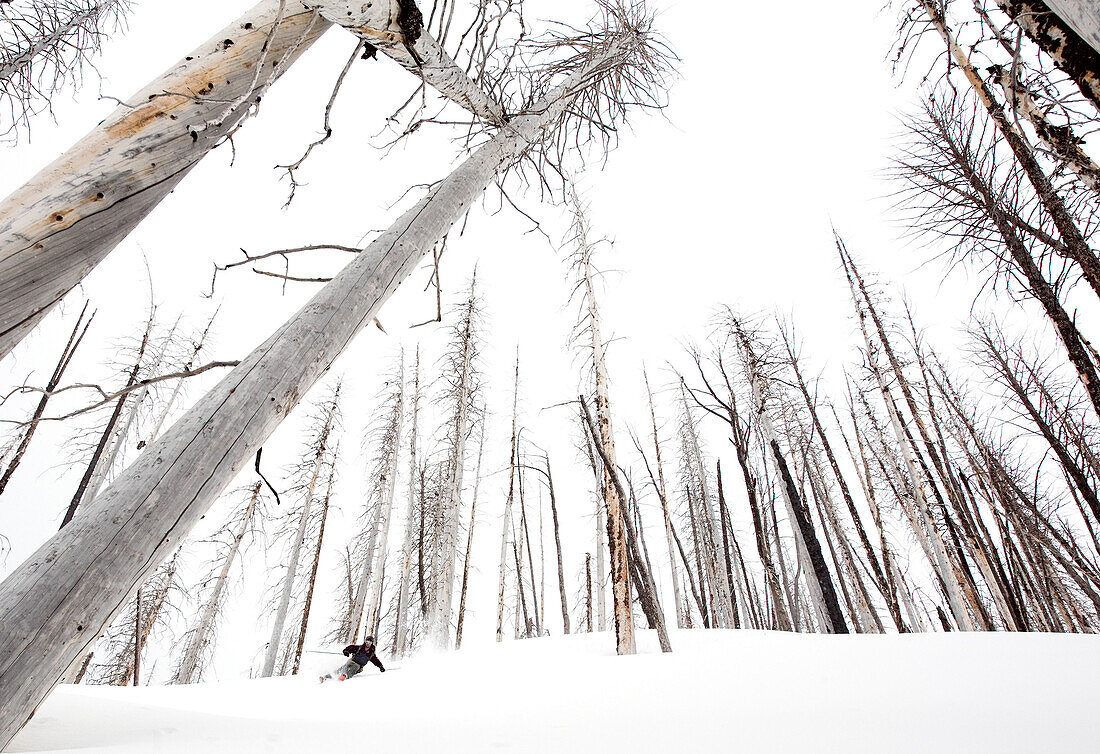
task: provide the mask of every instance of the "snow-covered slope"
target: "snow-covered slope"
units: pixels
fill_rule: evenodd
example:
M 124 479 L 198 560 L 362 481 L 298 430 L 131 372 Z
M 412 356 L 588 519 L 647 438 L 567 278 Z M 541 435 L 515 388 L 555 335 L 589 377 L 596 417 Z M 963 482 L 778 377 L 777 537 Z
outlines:
M 753 632 L 674 632 L 674 655 L 660 655 L 653 635 L 642 635 L 638 657 L 615 658 L 611 633 L 514 642 L 412 659 L 382 676 L 372 667 L 352 682 L 318 684 L 316 673 L 342 658 L 310 654 L 310 665 L 300 677 L 169 687 L 119 688 L 68 686 L 57 689 L 11 745 L 9 752 L 107 752 L 303 754 L 316 751 L 423 752 L 698 752 L 1096 752 L 1100 735 L 1098 672 L 1100 668 L 1100 636 L 1003 634 L 874 636 L 822 636 Z

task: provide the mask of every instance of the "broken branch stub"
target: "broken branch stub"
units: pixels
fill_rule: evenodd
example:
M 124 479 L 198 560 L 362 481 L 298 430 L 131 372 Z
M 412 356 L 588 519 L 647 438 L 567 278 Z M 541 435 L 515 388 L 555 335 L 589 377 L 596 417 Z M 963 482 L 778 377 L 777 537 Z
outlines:
M 0 359 L 8 353 L 64 295 L 82 280 L 180 182 L 187 172 L 240 122 L 274 78 L 280 76 L 331 24 L 297 2 L 287 2 L 280 21 L 280 0 L 264 0 L 118 108 L 84 138 L 0 204 Z

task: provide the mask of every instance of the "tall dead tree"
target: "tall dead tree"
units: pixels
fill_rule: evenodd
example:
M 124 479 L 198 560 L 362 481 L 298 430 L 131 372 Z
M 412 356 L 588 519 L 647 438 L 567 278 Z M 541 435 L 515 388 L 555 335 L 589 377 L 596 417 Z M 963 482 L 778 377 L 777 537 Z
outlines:
M 19 441 L 15 447 L 0 479 L 0 494 L 2 494 L 21 461 L 43 417 L 52 394 L 59 386 L 62 378 L 87 332 L 94 317 L 95 311 L 85 320 L 88 305 L 85 304 L 62 353 L 46 385 L 39 401 L 33 413 L 22 429 L 22 434 Z
M 308 577 L 301 618 L 291 656 L 289 652 L 283 664 L 284 672 L 287 665 L 291 665 L 290 673 L 295 676 L 299 671 L 311 610 L 328 516 L 330 510 L 338 456 L 338 444 L 333 450 L 328 469 L 325 492 L 320 505 L 312 564 Z
M 481 304 L 476 290 L 476 275 L 465 299 L 455 310 L 456 320 L 451 332 L 451 344 L 443 362 L 443 393 L 439 404 L 444 406 L 448 416 L 445 431 L 446 454 L 444 484 L 437 499 L 438 509 L 436 516 L 441 525 L 435 545 L 439 558 L 434 575 L 427 632 L 428 639 L 441 648 L 449 648 L 451 619 L 465 470 L 467 462 L 467 440 L 481 421 L 479 401 L 482 390 L 481 380 L 480 353 L 482 347 Z
M 613 480 L 617 463 L 611 416 L 607 365 L 595 284 L 598 273 L 593 264 L 592 256 L 597 240 L 591 237 L 588 221 L 579 198 L 574 194 L 572 198 L 573 220 L 570 242 L 575 248 L 572 264 L 577 281 L 576 289 L 581 298 L 582 313 L 578 325 L 578 337 L 588 336 L 585 348 L 590 353 L 597 431 L 592 432 L 593 443 L 597 446 L 604 464 L 601 488 L 607 530 L 617 654 L 635 654 L 635 644 L 630 602 L 629 564 L 625 538 L 624 503 Z
M 805 581 L 824 631 L 831 633 L 848 633 L 832 579 L 827 567 L 808 507 L 794 480 L 790 466 L 779 442 L 772 414 L 778 407 L 778 397 L 770 387 L 765 361 L 758 352 L 752 338 L 737 318 L 730 316 L 730 333 L 739 351 L 752 394 L 755 417 L 766 448 L 765 456 L 774 467 L 780 494 L 786 506 L 802 562 L 806 564 Z
M 295 587 L 299 582 L 302 551 L 316 510 L 318 483 L 322 478 L 325 466 L 330 463 L 334 444 L 334 434 L 339 432 L 340 413 L 339 408 L 340 385 L 338 383 L 326 398 L 317 405 L 306 440 L 306 455 L 295 471 L 297 489 L 301 501 L 293 508 L 283 514 L 287 522 L 285 528 L 287 553 L 285 560 L 285 570 L 275 603 L 271 635 L 265 650 L 264 660 L 260 670 L 261 677 L 269 677 L 275 674 L 277 660 L 288 644 L 284 639 L 287 617 Z
M 336 637 L 340 642 L 353 643 L 357 640 L 366 615 L 365 635 L 376 635 L 376 621 L 381 602 L 382 575 L 388 555 L 388 537 L 397 485 L 404 414 L 404 358 L 402 353 L 397 367 L 387 380 L 381 395 L 380 409 L 372 431 L 364 438 L 364 447 L 371 453 L 371 464 L 367 476 L 367 497 L 359 518 L 361 522 L 351 547 L 349 566 L 355 578 L 350 601 L 340 600 Z
M 200 682 L 212 658 L 216 633 L 216 622 L 225 603 L 230 574 L 245 538 L 254 528 L 262 509 L 261 488 L 263 482 L 256 482 L 248 493 L 247 502 L 243 508 L 236 511 L 222 533 L 232 532 L 231 539 L 218 541 L 218 551 L 212 562 L 213 568 L 200 585 L 205 595 L 197 618 L 182 640 L 182 649 L 171 683 L 186 684 Z
M 481 463 L 484 449 L 485 433 L 484 428 L 480 434 L 470 514 L 461 583 L 455 642 L 455 648 L 458 649 L 461 645 L 462 633 L 466 609 L 466 600 L 470 569 L 470 565 L 476 518 L 478 492 L 481 479 Z
M 621 123 L 635 102 L 660 106 L 669 54 L 652 36 L 650 18 L 642 5 L 627 7 L 608 5 L 593 30 L 555 40 L 554 49 L 570 43 L 574 54 L 557 60 L 531 92 L 530 105 L 518 107 L 507 128 L 490 139 L 352 260 L 350 264 L 145 451 L 92 505 L 0 583 L 0 614 L 8 616 L 0 630 L 0 683 L 8 692 L 8 703 L 0 711 L 0 745 L 6 745 L 66 670 L 116 612 L 127 594 L 166 556 L 261 445 L 308 388 L 317 381 L 356 334 L 375 317 L 381 304 L 499 173 L 527 155 L 536 167 L 548 141 L 558 135 L 580 138 L 607 136 L 608 130 L 578 132 L 578 124 Z M 565 158 L 577 139 L 556 139 Z
M 401 571 L 399 576 L 394 633 L 393 653 L 398 656 L 404 656 L 408 645 L 408 615 L 410 611 L 410 600 L 413 557 L 416 551 L 418 506 L 417 501 L 418 456 L 417 443 L 418 417 L 420 398 L 420 352 L 418 346 L 415 358 L 410 415 L 408 501 L 407 503 L 403 544 L 401 554 Z
M 498 597 L 496 632 L 496 641 L 500 643 L 503 639 L 504 611 L 506 583 L 512 540 L 512 507 L 514 498 L 517 451 L 517 425 L 519 370 L 519 352 L 517 347 L 514 378 L 512 425 L 510 447 L 508 492 L 505 502 L 501 539 L 501 554 L 499 572 Z
M 102 658 L 89 669 L 88 683 L 107 685 L 138 685 L 140 678 L 140 661 L 151 634 L 168 627 L 174 607 L 177 611 L 182 588 L 179 579 L 179 552 L 157 568 L 146 582 L 142 584 L 116 622 L 103 636 L 96 656 Z

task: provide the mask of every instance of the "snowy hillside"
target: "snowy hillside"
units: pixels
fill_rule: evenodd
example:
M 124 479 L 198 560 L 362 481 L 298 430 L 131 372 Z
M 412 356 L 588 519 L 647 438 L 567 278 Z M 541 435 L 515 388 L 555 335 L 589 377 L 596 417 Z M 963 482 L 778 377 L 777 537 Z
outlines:
M 679 632 L 673 633 L 674 655 L 659 655 L 652 631 L 640 635 L 641 656 L 615 658 L 612 633 L 532 640 L 413 659 L 382 676 L 372 668 L 353 681 L 318 685 L 315 674 L 341 658 L 312 654 L 312 666 L 300 677 L 169 687 L 59 687 L 14 741 L 9 752 L 111 752 L 300 754 L 331 749 L 378 752 L 592 751 L 915 752 L 1093 752 L 1100 737 L 1096 672 L 1100 665 L 1100 640 L 1091 635 L 937 634 L 894 636 L 795 635 L 766 632 Z

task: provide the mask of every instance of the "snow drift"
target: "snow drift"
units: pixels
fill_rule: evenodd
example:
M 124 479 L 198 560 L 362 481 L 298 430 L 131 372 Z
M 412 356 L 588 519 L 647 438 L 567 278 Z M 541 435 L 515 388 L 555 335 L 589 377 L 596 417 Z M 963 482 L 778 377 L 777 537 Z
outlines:
M 381 676 L 373 667 L 349 682 L 318 684 L 317 674 L 339 664 L 340 657 L 312 653 L 300 677 L 141 688 L 59 686 L 10 746 L 8 752 L 111 752 L 299 754 L 330 749 L 379 752 L 581 751 L 970 752 L 1094 751 L 1100 732 L 1096 672 L 1100 665 L 1100 640 L 1096 636 L 1023 634 L 956 634 L 828 636 L 746 631 L 674 631 L 674 654 L 660 655 L 654 632 L 639 632 L 639 656 L 615 657 L 613 632 L 538 639 L 413 658 Z

